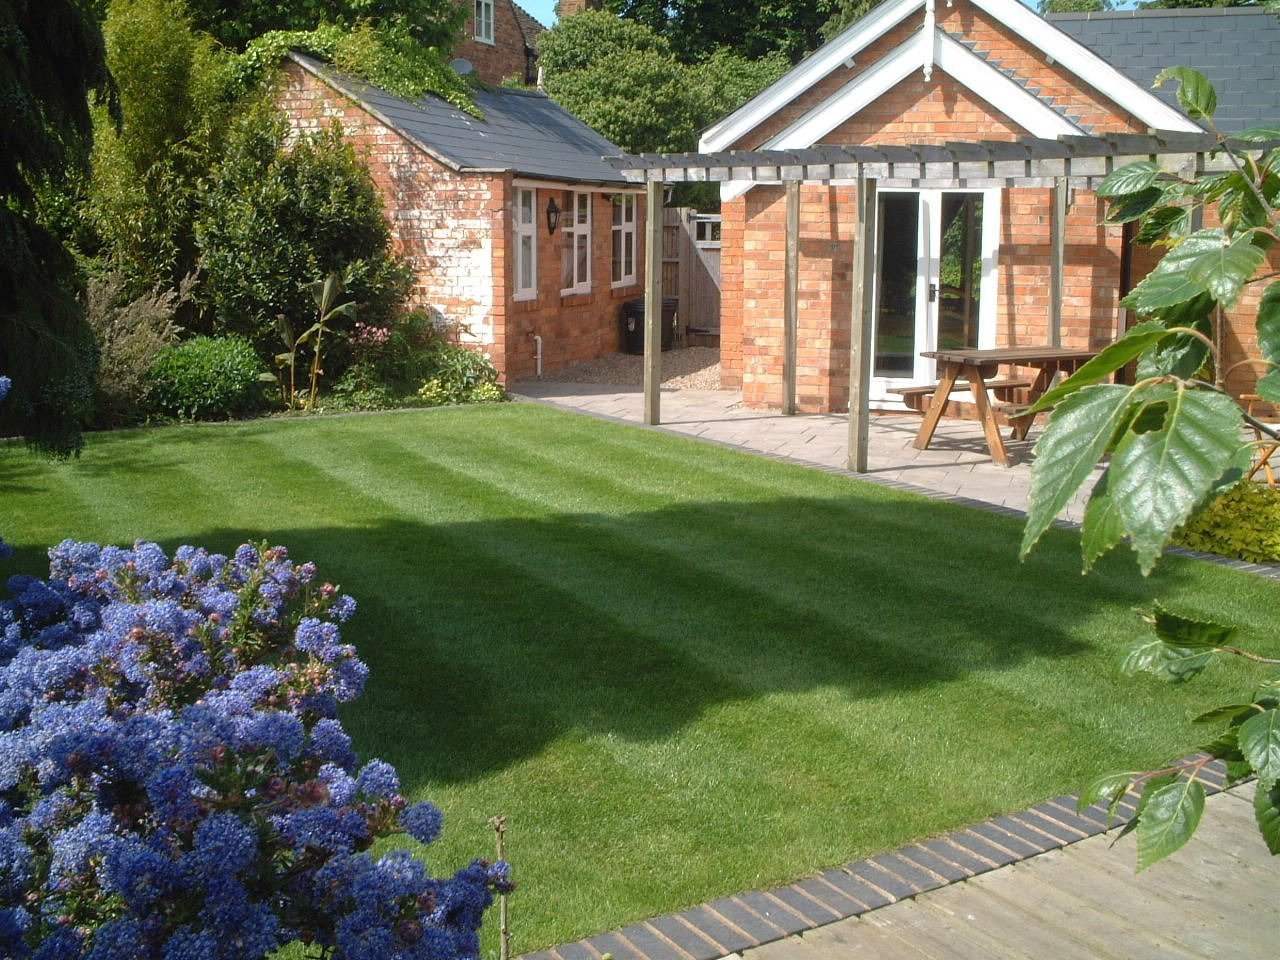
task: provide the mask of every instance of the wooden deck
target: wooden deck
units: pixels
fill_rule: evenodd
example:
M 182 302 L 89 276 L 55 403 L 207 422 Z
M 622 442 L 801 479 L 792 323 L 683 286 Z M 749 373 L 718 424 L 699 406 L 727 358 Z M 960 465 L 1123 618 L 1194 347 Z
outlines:
M 1199 831 L 1184 849 L 1141 874 L 1134 873 L 1135 856 L 1132 835 L 1111 848 L 1111 835 L 1098 836 L 857 916 L 745 951 L 743 960 L 911 960 L 953 958 L 960 960 L 1013 960 L 1017 958 L 1161 960 L 1252 960 L 1273 955 L 1280 938 L 1280 909 L 1274 895 L 1280 880 L 1280 857 L 1271 857 L 1258 834 L 1252 811 L 1253 784 L 1211 797 Z

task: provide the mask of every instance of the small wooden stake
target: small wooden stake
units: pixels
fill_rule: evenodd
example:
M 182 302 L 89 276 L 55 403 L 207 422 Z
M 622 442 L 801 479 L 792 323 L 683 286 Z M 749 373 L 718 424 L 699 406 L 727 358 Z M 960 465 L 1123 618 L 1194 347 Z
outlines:
M 511 935 L 509 921 L 509 899 L 507 893 L 503 892 L 499 896 L 500 952 L 500 960 L 510 960 L 510 951 Z M 505 848 L 506 816 L 495 816 L 488 821 L 495 831 L 497 860 L 502 861 L 506 860 Z

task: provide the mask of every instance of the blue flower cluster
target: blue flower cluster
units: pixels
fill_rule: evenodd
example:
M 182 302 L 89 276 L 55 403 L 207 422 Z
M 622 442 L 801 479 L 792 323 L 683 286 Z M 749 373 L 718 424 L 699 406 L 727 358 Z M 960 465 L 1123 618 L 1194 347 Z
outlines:
M 242 546 L 230 557 L 182 546 L 171 559 L 157 544 L 139 542 L 129 549 L 66 541 L 50 551 L 50 579 L 18 576 L 9 579 L 10 600 L 0 602 L 0 956 L 36 960 L 249 960 L 297 940 L 343 960 L 472 958 L 479 953 L 478 929 L 494 892 L 512 889 L 507 864 L 477 861 L 448 880 L 429 877 L 421 863 L 400 851 L 375 860 L 367 851 L 377 838 L 403 831 L 425 844 L 440 836 L 442 815 L 431 803 L 406 804 L 394 767 L 375 759 L 361 766 L 336 715 L 338 705 L 360 696 L 368 670 L 339 633 L 356 604 L 330 584 L 317 584 L 314 564 L 293 564 L 284 548 Z

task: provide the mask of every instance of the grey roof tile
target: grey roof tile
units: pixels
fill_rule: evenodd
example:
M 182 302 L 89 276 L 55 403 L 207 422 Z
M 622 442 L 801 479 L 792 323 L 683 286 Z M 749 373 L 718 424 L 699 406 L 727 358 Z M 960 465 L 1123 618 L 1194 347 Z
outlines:
M 396 130 L 423 145 L 457 170 L 499 170 L 558 182 L 624 185 L 625 179 L 601 158 L 621 155 L 623 151 L 540 92 L 505 88 L 474 91 L 474 99 L 485 118 L 477 118 L 431 94 L 415 103 L 339 73 L 327 65 L 295 52 L 290 55 L 304 68 L 382 118 Z
M 1280 23 L 1274 13 L 1260 7 L 1167 10 L 1136 10 L 1099 13 L 1050 15 L 1046 18 L 1055 26 L 1099 55 L 1147 90 L 1162 68 L 1187 65 L 1205 74 L 1217 89 L 1219 104 L 1214 122 L 1227 133 L 1280 119 Z M 1176 85 L 1170 83 L 1152 92 L 1176 108 Z

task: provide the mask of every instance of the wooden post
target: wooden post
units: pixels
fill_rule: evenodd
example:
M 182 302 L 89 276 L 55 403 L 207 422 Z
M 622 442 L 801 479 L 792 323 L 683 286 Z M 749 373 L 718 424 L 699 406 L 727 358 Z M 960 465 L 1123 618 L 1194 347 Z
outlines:
M 663 182 L 651 179 L 646 186 L 646 208 L 647 226 L 645 252 L 644 420 L 644 424 L 655 425 L 660 424 L 661 338 L 662 313 L 663 199 Z
M 1049 322 L 1049 343 L 1054 346 L 1061 346 L 1062 320 L 1063 278 L 1065 254 L 1065 235 L 1068 210 L 1068 196 L 1069 184 L 1065 178 L 1057 178 L 1054 184 L 1052 210 L 1052 237 L 1050 259 Z
M 848 469 L 865 474 L 868 465 L 869 391 L 874 348 L 872 314 L 873 295 L 869 287 L 874 277 L 877 207 L 877 180 L 858 176 L 858 213 L 854 245 L 849 405 Z
M 800 200 L 800 181 L 790 180 L 785 183 L 786 209 L 785 285 L 784 298 L 783 334 L 784 356 L 782 413 L 787 416 L 796 413 L 797 365 L 797 330 Z

